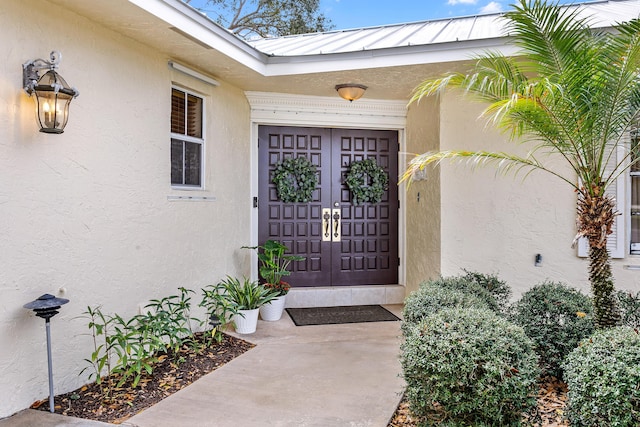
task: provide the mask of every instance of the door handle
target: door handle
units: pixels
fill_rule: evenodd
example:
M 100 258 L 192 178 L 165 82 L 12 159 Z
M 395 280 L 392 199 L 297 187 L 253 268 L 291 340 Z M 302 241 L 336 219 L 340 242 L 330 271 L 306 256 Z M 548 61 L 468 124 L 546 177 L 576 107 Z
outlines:
M 322 241 L 331 241 L 331 233 L 330 229 L 331 219 L 331 209 L 329 208 L 325 208 L 323 209 L 322 210 Z
M 335 242 L 340 242 L 341 238 L 341 230 L 340 209 L 338 208 L 339 209 L 334 209 L 332 210 L 333 216 L 332 214 L 333 220 L 333 230 L 332 241 Z

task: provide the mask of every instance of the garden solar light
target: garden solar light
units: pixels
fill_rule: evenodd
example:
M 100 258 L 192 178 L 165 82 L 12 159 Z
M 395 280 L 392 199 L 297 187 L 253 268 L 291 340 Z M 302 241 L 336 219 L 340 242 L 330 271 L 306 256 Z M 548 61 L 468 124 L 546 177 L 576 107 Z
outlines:
M 35 93 L 36 97 L 36 117 L 40 128 L 40 132 L 58 134 L 63 133 L 69 114 L 69 105 L 73 98 L 79 95 L 78 90 L 69 86 L 63 77 L 56 72 L 61 56 L 59 52 L 53 50 L 50 54 L 50 60 L 39 59 L 31 60 L 23 64 L 23 87 L 26 93 L 30 96 Z M 49 69 L 41 77 L 39 71 Z
M 24 305 L 23 307 L 34 311 L 37 316 L 45 319 L 47 344 L 48 371 L 49 389 L 49 404 L 50 412 L 54 413 L 54 399 L 53 388 L 52 365 L 50 329 L 50 319 L 58 313 L 58 309 L 63 305 L 69 302 L 69 299 L 57 298 L 49 294 L 44 294 L 37 299 Z

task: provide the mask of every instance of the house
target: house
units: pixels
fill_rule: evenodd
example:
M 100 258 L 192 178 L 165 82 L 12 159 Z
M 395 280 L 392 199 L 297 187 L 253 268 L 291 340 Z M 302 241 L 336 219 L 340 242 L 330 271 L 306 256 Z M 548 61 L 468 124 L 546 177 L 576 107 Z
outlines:
M 424 78 L 469 67 L 471 55 L 487 49 L 516 52 L 501 32 L 500 15 L 477 16 L 244 42 L 178 0 L 4 0 L 0 12 L 0 112 L 0 214 L 2 306 L 0 312 L 0 418 L 9 416 L 47 395 L 45 338 L 41 322 L 22 305 L 46 293 L 71 300 L 51 322 L 56 393 L 69 391 L 86 382 L 88 373 L 78 376 L 92 350 L 84 311 L 99 304 L 107 314 L 135 315 L 149 299 L 175 294 L 179 285 L 196 290 L 228 275 L 257 277 L 255 257 L 242 247 L 276 237 L 307 258 L 295 268 L 290 306 L 399 303 L 426 278 L 460 273 L 462 268 L 499 274 L 519 293 L 545 279 L 564 281 L 587 290 L 587 261 L 570 246 L 575 233 L 575 194 L 560 181 L 537 173 L 523 179 L 497 176 L 493 170 L 443 165 L 407 188 L 395 184 L 411 154 L 438 149 L 503 149 L 505 138 L 477 119 L 483 107 L 453 94 L 407 106 L 413 88 Z M 23 91 L 22 64 L 48 56 L 51 50 L 60 52 L 57 72 L 81 93 L 70 105 L 68 123 L 62 134 L 43 134 L 34 119 L 35 101 Z M 640 291 L 640 258 L 634 254 L 639 233 L 632 217 L 632 177 L 625 176 L 617 189 L 620 212 L 612 245 L 617 286 Z M 276 194 L 269 174 L 278 163 L 288 157 L 305 156 L 320 168 L 320 183 L 310 203 L 283 203 Z M 390 177 L 389 190 L 379 203 L 352 205 L 349 191 L 341 183 L 352 162 L 373 157 Z M 594 26 L 603 27 L 640 15 L 640 0 L 612 0 L 587 3 L 583 9 L 595 17 Z M 340 98 L 334 86 L 347 83 L 367 85 L 365 96 L 351 103 Z M 527 150 L 510 143 L 509 150 Z

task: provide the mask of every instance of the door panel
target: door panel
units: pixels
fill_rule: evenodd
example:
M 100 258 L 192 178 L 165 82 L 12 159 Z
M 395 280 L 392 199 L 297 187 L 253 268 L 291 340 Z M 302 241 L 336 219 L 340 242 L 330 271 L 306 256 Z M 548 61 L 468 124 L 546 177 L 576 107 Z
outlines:
M 334 173 L 333 189 L 334 203 L 338 202 L 341 210 L 341 241 L 332 252 L 332 285 L 393 284 L 398 282 L 398 264 L 397 223 L 398 213 L 397 158 L 398 150 L 397 131 L 350 130 L 334 129 L 332 133 L 332 165 L 338 173 Z M 377 164 L 385 170 L 389 177 L 389 188 L 383 195 L 381 202 L 353 205 L 349 188 L 343 184 L 352 162 L 368 159 L 374 158 Z
M 397 217 L 398 213 L 397 176 L 397 131 L 384 131 L 259 126 L 259 226 L 258 237 L 260 245 L 268 239 L 279 240 L 291 249 L 292 253 L 306 257 L 305 261 L 294 263 L 289 280 L 293 286 L 329 286 L 397 283 L 398 268 Z M 304 156 L 317 166 L 319 173 L 319 184 L 310 203 L 284 203 L 278 199 L 275 187 L 271 182 L 272 171 L 283 158 Z M 351 162 L 373 157 L 389 176 L 389 189 L 378 204 L 352 205 L 350 191 L 343 183 Z M 324 236 L 328 224 L 332 237 Z M 328 222 L 322 215 L 329 212 Z

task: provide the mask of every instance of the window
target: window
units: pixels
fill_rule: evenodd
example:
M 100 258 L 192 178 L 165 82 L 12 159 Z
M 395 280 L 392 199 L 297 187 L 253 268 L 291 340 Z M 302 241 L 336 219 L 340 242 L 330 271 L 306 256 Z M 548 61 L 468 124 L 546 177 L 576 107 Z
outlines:
M 631 191 L 630 222 L 631 226 L 630 235 L 630 254 L 640 255 L 640 164 L 635 163 L 631 165 L 630 172 Z M 631 162 L 635 161 L 640 154 L 640 137 L 637 126 L 631 130 L 630 135 Z
M 172 88 L 171 117 L 171 186 L 202 188 L 203 162 L 203 150 L 204 146 L 203 131 L 203 99 L 186 91 Z

